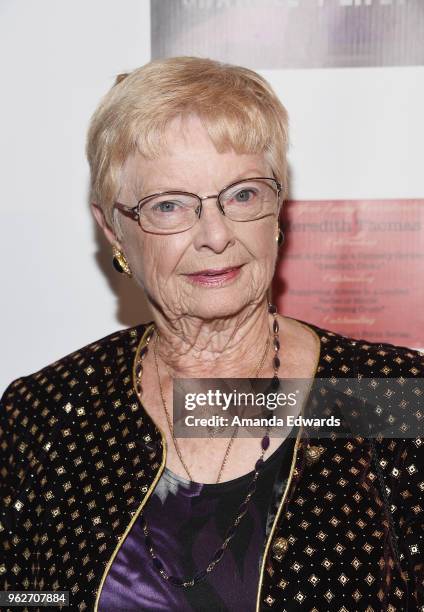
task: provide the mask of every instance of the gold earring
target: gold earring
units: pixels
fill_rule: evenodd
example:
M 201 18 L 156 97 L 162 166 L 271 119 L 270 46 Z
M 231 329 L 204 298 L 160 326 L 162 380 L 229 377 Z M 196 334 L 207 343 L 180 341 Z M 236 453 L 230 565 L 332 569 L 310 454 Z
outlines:
M 282 244 L 284 240 L 284 234 L 280 227 L 279 226 L 278 232 L 276 236 L 276 240 L 278 244 L 278 246 L 279 248 Z
M 112 262 L 114 267 L 118 272 L 127 274 L 131 278 L 132 274 L 128 263 L 122 251 L 120 251 L 117 247 L 113 246 L 113 257 Z

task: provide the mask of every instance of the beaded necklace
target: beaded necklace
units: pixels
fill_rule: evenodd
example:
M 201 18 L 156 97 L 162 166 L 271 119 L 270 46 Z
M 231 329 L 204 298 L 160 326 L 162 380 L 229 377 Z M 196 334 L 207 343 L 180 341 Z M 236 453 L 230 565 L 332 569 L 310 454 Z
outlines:
M 247 511 L 249 503 L 256 489 L 257 480 L 264 463 L 264 455 L 270 444 L 269 431 L 268 425 L 261 441 L 261 454 L 255 464 L 253 477 L 248 487 L 244 498 L 237 511 L 236 517 L 231 526 L 227 529 L 225 537 L 221 545 L 212 556 L 206 568 L 198 572 L 190 578 L 172 576 L 166 571 L 161 560 L 157 557 L 152 539 L 143 513 L 139 516 L 144 535 L 144 543 L 152 559 L 153 565 L 162 579 L 177 587 L 184 588 L 192 587 L 204 579 L 212 571 L 222 558 L 226 549 L 236 533 L 239 524 Z M 273 375 L 270 388 L 276 390 L 279 386 L 278 371 L 280 366 L 279 351 L 280 347 L 279 336 L 279 324 L 277 318 L 277 310 L 274 304 L 268 304 L 268 312 L 273 315 L 273 322 L 272 326 L 274 354 L 272 363 L 273 367 Z M 146 343 L 140 352 L 138 362 L 135 367 L 136 379 L 136 390 L 141 400 L 142 392 L 141 378 L 143 370 L 143 363 L 148 351 L 148 345 L 155 330 L 154 326 L 146 338 Z

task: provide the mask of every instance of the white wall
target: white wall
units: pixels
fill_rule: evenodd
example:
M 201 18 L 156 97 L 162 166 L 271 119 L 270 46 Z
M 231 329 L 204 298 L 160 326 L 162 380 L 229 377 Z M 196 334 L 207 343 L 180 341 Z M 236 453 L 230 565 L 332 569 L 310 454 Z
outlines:
M 289 111 L 291 147 L 290 156 L 292 175 L 291 179 L 292 197 L 296 199 L 325 199 L 424 198 L 424 159 L 423 154 L 424 132 L 424 67 L 410 67 L 261 71 L 272 84 Z
M 150 60 L 150 2 L 145 0 L 0 0 L 0 42 L 1 86 L 0 106 L 1 225 L 2 292 L 0 319 L 2 354 L 0 376 L 0 392 L 13 378 L 33 372 L 73 350 L 122 327 L 140 320 L 131 306 L 141 294 L 132 292 L 132 299 L 121 305 L 118 295 L 125 280 L 110 268 L 110 251 L 95 229 L 88 206 L 88 169 L 84 152 L 86 128 L 89 118 L 100 98 L 112 84 L 116 74 L 143 64 Z
M 149 0 L 0 0 L 1 115 L 0 164 L 2 169 L 1 228 L 2 294 L 0 320 L 3 355 L 0 372 L 0 393 L 13 378 L 30 373 L 80 347 L 115 330 L 145 320 L 145 304 L 141 291 L 111 269 L 110 250 L 92 222 L 87 200 L 88 170 L 84 152 L 85 134 L 89 118 L 101 96 L 110 87 L 117 73 L 140 66 L 150 60 Z M 292 197 L 299 199 L 424 197 L 422 146 L 424 139 L 424 67 L 399 68 L 261 71 L 278 91 L 291 116 Z

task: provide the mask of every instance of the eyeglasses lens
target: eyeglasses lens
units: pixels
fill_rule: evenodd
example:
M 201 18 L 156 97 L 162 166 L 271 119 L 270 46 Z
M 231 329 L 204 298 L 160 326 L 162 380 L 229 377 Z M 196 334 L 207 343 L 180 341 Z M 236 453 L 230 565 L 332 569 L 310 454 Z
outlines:
M 192 195 L 175 192 L 168 192 L 147 200 L 140 208 L 140 224 L 145 230 L 162 233 L 175 233 L 186 230 L 193 226 L 198 218 L 199 199 Z M 222 191 L 219 197 L 219 202 L 224 210 L 225 216 L 234 221 L 245 221 L 254 220 L 271 213 L 275 211 L 278 195 L 275 184 L 270 180 L 263 179 L 259 180 L 246 180 L 233 185 Z

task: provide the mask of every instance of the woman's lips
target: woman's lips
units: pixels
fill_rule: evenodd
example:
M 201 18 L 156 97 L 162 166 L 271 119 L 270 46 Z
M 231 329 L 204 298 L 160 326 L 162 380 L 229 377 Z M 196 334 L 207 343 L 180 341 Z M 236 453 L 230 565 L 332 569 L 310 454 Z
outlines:
M 221 269 L 209 269 L 185 275 L 192 283 L 207 286 L 220 286 L 228 283 L 238 277 L 242 266 L 235 266 Z

